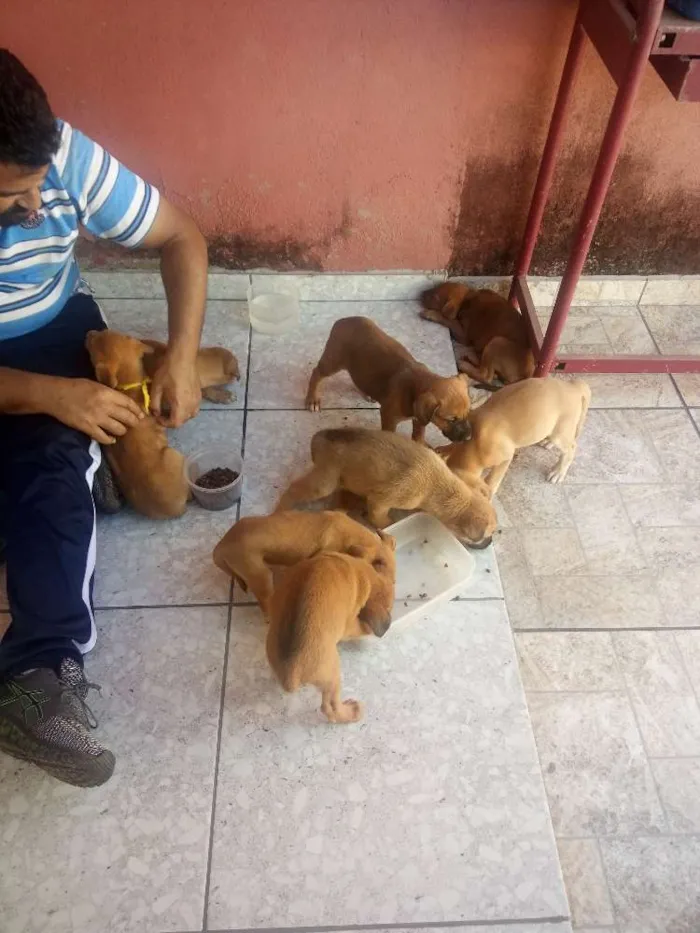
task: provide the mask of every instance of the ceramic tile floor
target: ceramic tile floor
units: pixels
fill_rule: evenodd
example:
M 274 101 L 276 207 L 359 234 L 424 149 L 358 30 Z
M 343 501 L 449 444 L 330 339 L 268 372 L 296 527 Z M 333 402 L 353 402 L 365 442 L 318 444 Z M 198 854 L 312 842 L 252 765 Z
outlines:
M 243 603 L 210 561 L 211 548 L 236 515 L 204 512 L 193 506 L 180 521 L 159 525 L 126 513 L 99 521 L 96 599 L 99 639 L 86 670 L 105 690 L 94 706 L 105 738 L 118 754 L 117 772 L 108 785 L 88 792 L 70 788 L 7 758 L 0 759 L 1 933 L 170 933 L 311 927 L 393 929 L 457 925 L 475 933 L 571 933 L 554 835 L 498 572 L 491 550 L 479 553 L 475 585 L 416 624 L 392 631 L 381 641 L 349 646 L 342 652 L 346 695 L 357 695 L 366 703 L 366 718 L 356 727 L 324 725 L 313 690 L 286 697 L 273 680 L 264 657 L 264 626 L 256 606 Z M 328 382 L 326 404 L 340 406 L 315 415 L 301 409 L 305 373 L 333 320 L 342 314 L 367 313 L 444 372 L 455 366 L 447 331 L 421 321 L 399 284 L 387 279 L 382 301 L 369 301 L 360 279 L 353 285 L 353 301 L 339 302 L 336 292 L 304 305 L 306 339 L 279 340 L 247 335 L 238 276 L 214 277 L 206 337 L 234 347 L 247 378 L 233 408 L 204 411 L 172 439 L 185 452 L 214 439 L 244 451 L 247 473 L 242 512 L 270 508 L 284 483 L 308 464 L 308 440 L 322 424 L 379 423 L 342 375 Z M 124 274 L 98 292 L 114 327 L 151 335 L 162 334 L 164 306 L 150 277 Z
M 590 376 L 594 402 L 567 483 L 557 488 L 542 482 L 552 455 L 538 448 L 520 453 L 500 491 L 499 508 L 503 531 L 495 547 L 545 782 L 575 930 L 614 933 L 698 933 L 700 924 L 700 497 L 700 376 Z M 568 350 L 584 352 L 698 352 L 700 307 L 645 305 L 639 308 L 614 306 L 573 309 L 564 339 Z

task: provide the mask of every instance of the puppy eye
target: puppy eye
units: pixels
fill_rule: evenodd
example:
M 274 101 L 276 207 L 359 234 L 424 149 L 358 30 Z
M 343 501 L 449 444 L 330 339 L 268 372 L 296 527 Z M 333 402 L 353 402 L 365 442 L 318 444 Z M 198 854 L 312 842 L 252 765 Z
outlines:
M 380 570 L 386 568 L 386 561 L 382 558 L 376 558 L 372 563 L 372 565 L 375 569 Z

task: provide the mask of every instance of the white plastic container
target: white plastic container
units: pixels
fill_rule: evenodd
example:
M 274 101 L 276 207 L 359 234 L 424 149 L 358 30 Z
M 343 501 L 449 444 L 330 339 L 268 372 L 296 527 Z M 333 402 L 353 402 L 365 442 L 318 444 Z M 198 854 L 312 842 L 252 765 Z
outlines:
M 202 450 L 186 458 L 185 465 L 186 476 L 191 489 L 196 500 L 203 508 L 214 511 L 223 510 L 233 507 L 240 498 L 243 486 L 243 466 L 242 459 L 239 454 L 232 450 L 220 447 L 210 447 Z M 216 488 L 208 488 L 198 485 L 198 479 L 210 470 L 218 468 L 227 468 L 238 473 L 237 478 L 227 485 Z
M 257 284 L 248 288 L 248 306 L 250 323 L 253 329 L 263 334 L 270 335 L 281 335 L 296 329 L 300 323 L 300 303 L 297 289 L 292 284 L 286 284 L 282 286 L 269 287 Z
M 396 558 L 397 570 L 395 603 L 392 618 L 392 627 L 424 615 L 429 608 L 454 596 L 467 584 L 473 573 L 475 565 L 474 557 L 447 528 L 434 517 L 424 513 L 416 513 L 386 528 L 386 532 L 394 536 L 396 540 Z

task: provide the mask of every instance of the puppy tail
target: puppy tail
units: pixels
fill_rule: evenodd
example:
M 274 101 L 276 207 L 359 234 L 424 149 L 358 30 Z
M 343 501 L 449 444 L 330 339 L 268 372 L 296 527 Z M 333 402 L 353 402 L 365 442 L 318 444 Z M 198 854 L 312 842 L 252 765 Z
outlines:
M 579 436 L 584 424 L 591 398 L 591 391 L 589 385 L 583 381 L 580 383 L 581 389 L 581 410 L 575 433 L 575 437 L 577 440 Z
M 495 392 L 503 388 L 503 384 L 496 384 L 478 381 L 479 382 L 472 382 L 471 385 L 472 387 L 485 390 L 491 392 Z

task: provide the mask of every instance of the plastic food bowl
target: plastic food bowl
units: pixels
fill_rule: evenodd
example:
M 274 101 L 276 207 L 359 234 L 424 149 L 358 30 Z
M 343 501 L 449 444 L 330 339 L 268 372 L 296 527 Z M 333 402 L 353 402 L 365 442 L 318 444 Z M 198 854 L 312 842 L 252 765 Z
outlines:
M 300 306 L 298 294 L 292 285 L 278 286 L 274 292 L 263 287 L 248 287 L 248 306 L 250 323 L 253 329 L 263 334 L 272 335 L 279 335 L 287 333 L 299 326 L 300 320 Z
M 186 477 L 196 500 L 203 508 L 214 511 L 223 510 L 233 507 L 240 498 L 243 485 L 243 464 L 240 455 L 232 450 L 219 447 L 212 447 L 200 451 L 186 459 L 185 465 Z M 237 478 L 228 484 L 215 489 L 211 489 L 198 485 L 198 479 L 211 470 L 218 468 L 228 468 L 238 473 Z
M 423 616 L 429 608 L 456 595 L 467 584 L 473 573 L 475 565 L 474 557 L 446 527 L 434 517 L 423 513 L 416 513 L 386 528 L 386 532 L 394 536 L 396 540 L 396 560 L 397 570 L 395 604 L 392 616 L 392 627 Z

